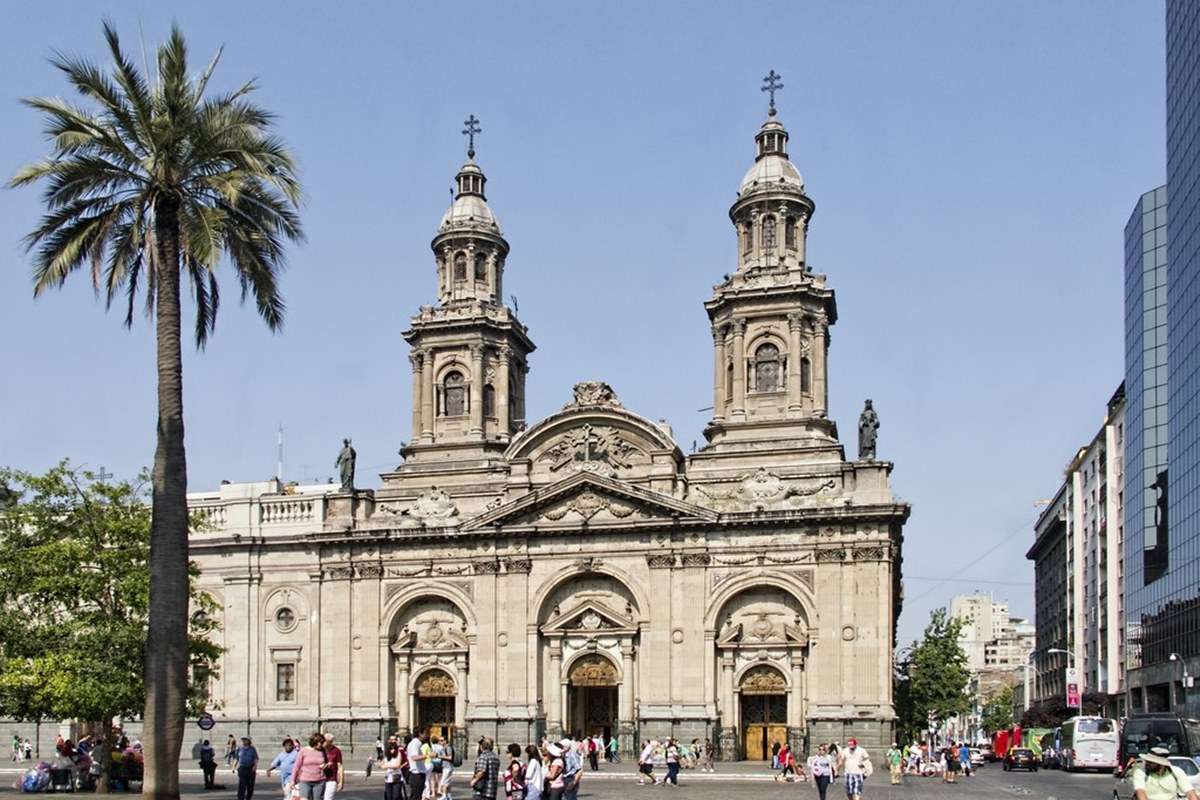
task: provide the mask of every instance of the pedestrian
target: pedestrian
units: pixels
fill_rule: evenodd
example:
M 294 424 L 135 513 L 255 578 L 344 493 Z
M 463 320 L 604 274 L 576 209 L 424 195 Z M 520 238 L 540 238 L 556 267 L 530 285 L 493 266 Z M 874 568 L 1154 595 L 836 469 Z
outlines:
M 383 762 L 385 753 L 383 742 L 381 738 L 377 738 L 375 742 L 376 758 L 376 762 Z
M 891 785 L 900 785 L 902 781 L 901 777 L 903 756 L 901 751 L 898 747 L 894 741 L 885 755 L 885 759 L 889 767 Z
M 209 739 L 202 740 L 199 752 L 199 765 L 204 777 L 204 789 L 209 790 L 213 789 L 215 785 L 215 773 L 217 768 L 217 764 L 215 758 L 215 750 L 211 745 Z
M 507 749 L 509 760 L 504 779 L 506 800 L 525 800 L 525 768 L 521 761 L 522 750 L 519 744 L 511 742 Z
M 290 737 L 282 740 L 282 750 L 272 761 L 267 771 L 267 776 L 271 775 L 272 771 L 278 771 L 280 778 L 284 800 L 289 800 L 292 783 L 292 777 L 294 766 L 299 754 Z
M 441 781 L 444 767 L 443 760 L 445 749 L 440 736 L 431 734 L 427 754 L 429 758 L 428 765 L 428 774 L 426 792 L 427 797 L 436 798 L 441 796 Z
M 598 745 L 596 736 L 586 738 L 586 746 L 587 754 L 591 770 L 598 771 L 598 761 L 600 750 L 600 746 Z
M 442 772 L 439 785 L 441 791 L 436 800 L 450 800 L 451 793 L 450 786 L 451 781 L 455 768 L 455 752 L 451 740 L 447 738 L 442 741 L 443 750 L 443 754 L 441 762 L 442 766 Z
M 608 760 L 612 763 L 620 763 L 619 748 L 619 744 L 618 739 L 614 736 L 610 736 L 608 742 L 607 748 L 608 752 Z
M 653 775 L 653 764 L 654 752 L 657 744 L 654 740 L 650 740 L 644 746 L 639 756 L 638 764 L 641 775 L 639 778 L 639 785 L 645 785 L 645 779 L 650 778 L 652 785 L 657 783 Z
M 972 773 L 971 757 L 969 745 L 965 741 L 960 743 L 958 750 L 958 755 L 964 777 L 971 777 Z
M 226 767 L 232 767 L 237 748 L 237 741 L 231 733 L 227 739 L 225 751 Z M 123 750 L 128 746 L 122 741 L 125 737 L 120 737 L 118 747 Z
M 325 785 L 323 791 L 323 800 L 334 800 L 336 793 L 342 790 L 344 782 L 343 754 L 339 748 L 335 745 L 333 735 L 325 734 L 323 740 L 325 759 L 325 766 L 323 772 L 325 779 Z
M 33 757 L 33 746 L 31 741 L 27 738 L 23 741 L 23 752 L 25 761 L 31 761 Z
M 235 758 L 236 766 L 234 770 L 238 779 L 237 800 L 252 800 L 255 786 L 257 767 L 259 759 L 257 751 L 249 737 L 242 737 L 240 746 L 236 751 Z
M 324 771 L 325 760 L 324 745 L 324 736 L 317 732 L 310 735 L 307 746 L 300 749 L 292 769 L 291 784 L 302 800 L 323 800 L 325 780 Z
M 576 800 L 583 773 L 583 744 L 576 733 L 575 739 L 565 738 L 559 743 L 563 750 L 563 756 L 565 765 L 564 776 L 563 800 Z
M 479 752 L 474 765 L 474 773 L 470 782 L 470 786 L 473 790 L 475 800 L 495 800 L 497 793 L 499 782 L 500 761 L 494 750 L 494 743 L 492 739 L 486 736 L 479 739 Z
M 702 753 L 700 761 L 701 765 L 701 771 L 706 771 L 709 773 L 715 773 L 714 760 L 715 750 L 714 743 L 710 740 L 706 739 L 702 744 Z
M 384 800 L 403 800 L 403 785 L 402 762 L 399 749 L 395 743 L 389 743 L 384 750 L 382 765 L 384 772 Z
M 779 741 L 775 740 L 771 744 L 772 771 L 777 771 L 781 770 L 780 755 L 783 747 Z
M 827 746 L 821 743 L 816 754 L 809 759 L 809 772 L 812 776 L 819 795 L 819 800 L 826 800 L 826 793 L 833 776 L 833 765 L 829 756 Z
M 427 728 L 421 727 L 414 731 L 412 737 L 406 747 L 406 754 L 409 767 L 408 786 L 408 800 L 419 800 L 423 797 L 426 781 L 426 757 L 423 751 L 423 746 L 428 737 Z
M 561 800 L 565 787 L 564 773 L 566 768 L 562 748 L 553 742 L 545 744 L 545 750 L 550 761 L 545 780 L 545 790 L 548 800 Z
M 839 753 L 837 771 L 845 776 L 845 791 L 849 800 L 860 800 L 863 794 L 865 779 L 872 774 L 873 768 L 869 754 L 865 749 L 859 747 L 855 738 L 850 738 L 845 749 Z
M 529 745 L 525 748 L 526 760 L 524 779 L 526 795 L 524 800 L 542 800 L 545 782 L 545 775 L 539 749 L 533 745 Z
M 1198 795 L 1191 786 L 1188 776 L 1179 768 L 1172 765 L 1169 759 L 1170 751 L 1164 747 L 1153 747 L 1149 753 L 1141 755 L 1140 761 L 1131 766 L 1127 772 L 1128 780 L 1132 783 L 1134 800 L 1174 800 L 1179 797 L 1188 800 L 1197 800 Z
M 943 782 L 947 783 L 955 783 L 960 767 L 960 763 L 952 741 L 942 751 L 942 758 L 944 762 Z
M 680 753 L 677 741 L 673 738 L 668 738 L 667 740 L 665 756 L 666 760 L 667 774 L 665 780 L 666 784 L 678 787 L 678 776 L 680 768 Z

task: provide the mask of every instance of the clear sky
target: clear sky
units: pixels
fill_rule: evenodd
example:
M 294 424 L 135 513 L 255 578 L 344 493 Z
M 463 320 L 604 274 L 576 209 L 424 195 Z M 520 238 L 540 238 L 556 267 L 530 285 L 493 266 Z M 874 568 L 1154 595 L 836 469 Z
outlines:
M 930 611 L 958 592 L 984 589 L 1032 616 L 1032 567 L 1025 559 L 1038 499 L 1051 497 L 1074 450 L 1094 434 L 1122 373 L 1122 229 L 1137 196 L 1164 179 L 1163 10 L 1159 2 L 399 3 L 242 2 L 23 3 L 6 5 L 0 33 L 0 170 L 5 176 L 46 152 L 37 116 L 17 103 L 19 96 L 67 91 L 46 57 L 56 48 L 102 58 L 101 17 L 109 15 L 137 54 L 140 25 L 148 51 L 180 22 L 199 66 L 223 43 L 217 89 L 256 75 L 303 170 L 307 243 L 292 250 L 282 286 L 290 308 L 282 335 L 270 334 L 228 281 L 217 333 L 205 353 L 184 355 L 190 487 L 270 477 L 275 467 L 275 428 L 285 427 L 287 479 L 330 477 L 342 436 L 354 438 L 362 484 L 400 462 L 396 451 L 409 434 L 410 368 L 401 332 L 417 307 L 436 299 L 431 240 L 464 153 L 462 122 L 470 112 L 483 120 L 477 158 L 489 177 L 488 194 L 512 248 L 505 280 L 536 343 L 528 389 L 531 422 L 562 406 L 578 379 L 603 378 L 635 412 L 670 421 L 685 452 L 700 437 L 711 400 L 711 339 L 702 303 L 736 260 L 735 234 L 726 216 L 766 109 L 759 80 L 772 67 L 784 76 L 779 115 L 791 132 L 790 151 L 816 204 L 808 258 L 837 291 L 839 312 L 830 354 L 831 411 L 850 450 L 863 398 L 873 397 L 882 419 L 878 454 L 895 462 L 894 487 L 914 507 L 904 540 L 905 596 L 901 642 L 918 635 Z M 38 470 L 63 457 L 128 476 L 152 461 L 155 413 L 152 330 L 140 318 L 130 332 L 94 298 L 86 275 L 35 302 L 22 238 L 41 211 L 36 190 L 0 191 L 0 340 L 6 344 L 0 398 L 0 463 Z

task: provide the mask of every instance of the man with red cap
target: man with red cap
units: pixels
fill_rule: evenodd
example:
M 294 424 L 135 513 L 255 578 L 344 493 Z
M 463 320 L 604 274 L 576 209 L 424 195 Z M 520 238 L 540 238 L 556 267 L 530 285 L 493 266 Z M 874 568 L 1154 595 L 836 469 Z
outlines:
M 841 750 L 838 760 L 838 772 L 844 775 L 846 793 L 849 800 L 861 800 L 865 779 L 872 774 L 873 768 L 869 754 L 864 748 L 859 748 L 856 738 L 850 738 L 847 743 L 847 747 Z

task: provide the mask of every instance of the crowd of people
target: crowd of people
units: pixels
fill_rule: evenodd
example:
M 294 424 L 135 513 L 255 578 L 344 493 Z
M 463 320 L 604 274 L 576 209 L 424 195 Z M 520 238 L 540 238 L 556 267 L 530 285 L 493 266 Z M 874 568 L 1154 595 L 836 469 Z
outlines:
M 819 744 L 815 753 L 805 760 L 802 756 L 798 757 L 789 744 L 785 742 L 772 743 L 772 768 L 778 772 L 776 781 L 799 782 L 812 781 L 820 800 L 825 800 L 829 785 L 839 779 L 843 779 L 847 796 L 852 800 L 858 800 L 862 796 L 866 778 L 873 774 L 873 763 L 867 750 L 859 746 L 856 739 L 850 738 L 843 748 L 836 743 Z

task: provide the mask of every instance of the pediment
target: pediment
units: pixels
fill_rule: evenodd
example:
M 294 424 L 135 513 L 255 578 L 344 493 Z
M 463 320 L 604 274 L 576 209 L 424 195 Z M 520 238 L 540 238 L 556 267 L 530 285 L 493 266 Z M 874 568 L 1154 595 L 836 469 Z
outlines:
M 810 644 L 809 630 L 804 625 L 787 623 L 775 624 L 765 614 L 759 618 L 746 622 L 737 622 L 727 621 L 718 634 L 716 644 L 720 648 L 763 647 L 782 645 L 804 647 Z
M 602 604 L 590 601 L 586 601 L 571 609 L 561 613 L 554 614 L 542 627 L 542 633 L 584 634 L 588 635 L 620 633 L 632 633 L 636 628 L 633 618 L 624 618 L 618 613 Z
M 717 512 L 606 476 L 588 473 L 577 473 L 549 486 L 539 489 L 469 520 L 461 529 L 465 531 L 492 526 L 574 527 L 583 525 L 613 527 L 622 527 L 666 522 L 693 521 L 716 522 Z

